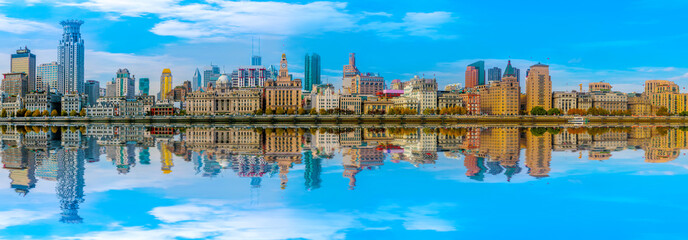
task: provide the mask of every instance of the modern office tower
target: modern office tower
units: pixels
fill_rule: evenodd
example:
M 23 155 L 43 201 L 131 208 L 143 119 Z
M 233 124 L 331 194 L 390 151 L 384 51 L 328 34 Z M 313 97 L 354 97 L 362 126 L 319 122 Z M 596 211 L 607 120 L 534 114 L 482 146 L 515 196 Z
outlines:
M 502 77 L 501 73 L 502 71 L 502 69 L 498 67 L 495 67 L 488 69 L 488 82 L 491 81 L 501 81 Z
M 192 79 L 192 90 L 195 91 L 199 90 L 202 86 L 202 76 L 198 68 L 196 68 L 195 72 Z
M 90 105 L 95 105 L 97 102 L 97 100 L 100 96 L 100 92 L 99 94 L 100 88 L 100 83 L 97 81 L 93 80 L 89 80 L 85 82 L 85 94 L 87 97 L 87 103 Z
M 265 87 L 265 82 L 269 79 L 274 79 L 272 71 L 263 66 L 242 66 L 232 71 L 230 87 L 240 88 L 249 87 Z
M 526 94 L 527 96 L 526 109 L 525 109 L 528 113 L 534 106 L 540 106 L 547 110 L 552 107 L 552 86 L 551 77 L 549 74 L 549 65 L 539 64 L 531 66 L 526 75 Z
M 303 89 L 306 91 L 312 91 L 312 85 L 317 84 L 321 84 L 321 71 L 320 56 L 314 52 L 312 55 L 307 54 L 305 57 L 305 65 L 304 82 Z
M 139 85 L 138 89 L 139 91 L 139 95 L 146 96 L 144 95 L 149 95 L 150 89 L 150 82 L 149 78 L 140 78 L 139 81 Z
M 58 49 L 58 59 L 59 65 L 62 69 L 62 73 L 58 82 L 58 92 L 65 94 L 74 92 L 83 93 L 84 87 L 84 43 L 80 33 L 80 27 L 83 23 L 83 21 L 77 20 L 67 20 L 60 22 L 64 29 L 63 38 L 60 42 Z
M 106 91 L 105 96 L 108 97 L 113 97 L 117 96 L 116 85 L 114 81 L 111 81 L 106 83 Z
M 290 109 L 297 111 L 301 106 L 301 97 L 302 93 L 301 86 L 301 79 L 293 79 L 291 75 L 289 74 L 288 69 L 286 54 L 283 54 L 280 63 L 279 75 L 276 80 L 270 80 L 266 81 L 265 94 L 266 107 L 275 111 L 280 108 L 286 111 Z
M 20 73 L 9 73 L 3 74 L 4 78 L 2 81 L 2 91 L 11 97 L 18 97 L 16 96 L 22 97 L 28 93 L 28 75 L 22 72 Z
M 116 96 L 122 97 L 126 97 L 126 99 L 134 99 L 135 93 L 135 79 L 126 68 L 124 69 L 118 69 L 115 80 L 116 90 Z
M 82 151 L 67 151 L 63 150 L 58 153 L 57 185 L 56 190 L 60 203 L 60 207 L 62 211 L 60 222 L 67 223 L 81 223 L 83 220 L 78 214 L 79 205 L 84 201 L 84 191 L 85 181 L 84 177 L 85 169 L 85 157 Z
M 160 90 L 160 98 L 158 99 L 162 100 L 167 99 L 167 94 L 172 90 L 173 80 L 171 72 L 171 70 L 167 68 L 163 70 L 160 80 L 160 85 L 161 83 Z
M 521 78 L 519 77 L 521 77 L 520 73 L 520 69 L 514 67 L 513 70 L 516 76 L 518 82 L 521 82 Z
M 255 50 L 254 52 L 253 37 L 252 39 L 252 52 L 251 65 L 254 66 L 262 66 L 262 59 L 260 55 L 260 37 L 258 40 L 258 53 L 256 54 Z
M 36 91 L 36 56 L 26 47 L 17 50 L 16 53 L 11 55 L 11 73 L 26 73 L 28 78 L 28 91 Z
M 37 67 L 37 77 L 40 77 L 42 82 L 45 86 L 45 90 L 48 90 L 53 92 L 57 91 L 58 87 L 58 81 L 62 73 L 62 67 L 56 62 L 49 63 L 41 64 Z
M 349 64 L 343 66 L 343 78 L 342 89 L 344 90 L 344 94 L 350 94 L 351 92 L 350 90 L 352 82 L 356 75 L 359 75 L 360 73 L 356 66 L 355 57 L 355 53 L 350 53 L 349 60 Z
M 212 64 L 206 68 L 203 73 L 204 88 L 205 87 L 214 86 L 216 81 L 217 81 L 221 74 L 220 73 L 220 68 L 217 66 Z
M 484 61 L 478 61 L 467 66 L 470 68 L 471 67 L 473 67 L 477 72 L 477 84 L 474 86 L 485 85 L 485 66 Z M 467 73 L 468 73 L 468 67 L 467 69 Z

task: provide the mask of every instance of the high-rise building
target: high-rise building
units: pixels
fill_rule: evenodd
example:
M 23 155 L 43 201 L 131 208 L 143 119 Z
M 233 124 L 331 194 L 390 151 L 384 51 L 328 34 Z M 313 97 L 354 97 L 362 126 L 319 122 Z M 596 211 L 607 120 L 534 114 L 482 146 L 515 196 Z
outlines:
M 85 94 L 87 97 L 87 103 L 90 105 L 95 105 L 100 95 L 99 91 L 100 89 L 100 83 L 97 81 L 93 80 L 89 80 L 85 82 Z
M 52 62 L 50 63 L 40 64 L 37 68 L 37 78 L 40 78 L 43 85 L 43 90 L 48 90 L 52 92 L 57 91 L 58 87 L 58 81 L 62 73 L 63 68 L 56 62 Z
M 258 50 L 257 54 L 254 50 L 253 39 L 252 40 L 252 52 L 251 65 L 254 66 L 262 66 L 262 59 L 260 55 L 260 37 L 258 40 Z
M 468 66 L 465 73 L 465 84 L 466 88 L 473 88 L 479 85 L 479 76 L 478 69 L 472 66 Z
M 263 66 L 241 66 L 233 71 L 231 75 L 231 86 L 236 88 L 255 87 L 261 87 L 265 86 L 266 80 L 270 79 L 274 79 L 272 71 Z
M 160 100 L 167 99 L 167 94 L 172 90 L 173 80 L 171 72 L 171 70 L 167 68 L 163 70 L 160 80 L 160 85 L 161 83 L 160 90 Z
M 139 91 L 139 95 L 146 96 L 144 95 L 149 95 L 150 89 L 150 82 L 149 78 L 140 78 L 139 81 L 139 88 L 138 86 Z
M 269 109 L 276 110 L 280 108 L 286 111 L 290 109 L 295 111 L 301 107 L 301 97 L 302 93 L 301 86 L 301 79 L 295 79 L 289 74 L 288 69 L 286 54 L 283 54 L 280 63 L 279 75 L 276 80 L 270 80 L 266 81 L 265 94 L 266 108 Z
M 501 81 L 502 77 L 502 69 L 498 67 L 495 67 L 488 69 L 488 82 L 491 81 Z
M 360 73 L 356 66 L 355 53 L 350 53 L 349 60 L 349 64 L 343 66 L 343 82 L 342 87 L 344 91 L 344 94 L 351 94 L 350 88 L 353 81 L 356 75 L 360 74 Z
M 217 66 L 212 64 L 206 68 L 203 73 L 204 88 L 205 87 L 214 86 L 216 81 L 217 81 L 221 74 L 220 73 L 220 68 Z
M 531 66 L 526 75 L 526 96 L 527 94 L 526 111 L 529 112 L 534 106 L 540 106 L 547 110 L 552 108 L 552 86 L 551 77 L 549 74 L 549 65 L 538 64 Z
M 135 93 L 135 79 L 126 68 L 124 69 L 119 69 L 116 74 L 115 82 L 116 86 L 116 96 L 122 97 L 126 97 L 126 99 L 134 99 Z
M 116 85 L 114 81 L 110 81 L 106 83 L 106 87 L 105 94 L 106 97 L 113 97 L 117 96 Z
M 304 84 L 303 86 L 305 91 L 312 91 L 312 85 L 316 84 L 317 85 L 321 84 L 321 71 L 320 56 L 314 52 L 312 55 L 307 54 L 305 57 L 305 63 Z
M 518 115 L 520 111 L 520 85 L 517 79 L 514 69 L 509 61 L 501 81 L 492 81 L 486 86 L 484 90 L 480 92 L 481 97 L 480 106 L 482 112 L 486 114 L 495 115 Z
M 18 97 L 16 96 L 22 97 L 28 93 L 28 75 L 22 72 L 20 73 L 9 73 L 3 74 L 4 78 L 2 81 L 2 91 L 11 97 Z
M 83 23 L 83 21 L 77 20 L 67 20 L 60 22 L 64 30 L 62 39 L 60 42 L 58 49 L 58 59 L 59 65 L 62 69 L 62 73 L 58 82 L 58 92 L 63 93 L 70 93 L 74 92 L 83 93 L 84 87 L 84 43 L 80 33 L 80 27 Z
M 36 91 L 36 56 L 26 47 L 17 50 L 16 53 L 11 55 L 11 73 L 26 73 L 28 78 L 28 91 Z
M 195 91 L 199 90 L 202 86 L 202 76 L 198 68 L 196 68 L 192 80 L 192 90 Z
M 481 85 L 485 85 L 485 65 L 484 61 L 478 61 L 467 66 L 472 67 L 474 67 L 477 71 L 478 75 L 477 76 L 477 85 L 475 86 Z

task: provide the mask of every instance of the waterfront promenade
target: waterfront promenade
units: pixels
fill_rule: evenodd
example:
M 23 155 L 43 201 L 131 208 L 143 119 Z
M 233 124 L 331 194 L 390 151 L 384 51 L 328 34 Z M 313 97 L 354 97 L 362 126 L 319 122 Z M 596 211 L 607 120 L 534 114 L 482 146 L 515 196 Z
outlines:
M 227 124 L 246 125 L 283 124 L 364 125 L 404 125 L 408 124 L 415 125 L 454 125 L 458 124 L 505 125 L 562 125 L 567 124 L 576 116 L 533 116 L 529 115 L 515 116 L 476 116 L 426 115 L 259 115 L 219 115 L 217 116 L 156 116 L 134 117 L 14 117 L 0 118 L 0 123 L 92 123 L 169 124 Z M 661 117 L 657 116 L 586 116 L 589 125 L 620 124 L 625 125 L 640 124 L 688 124 L 688 117 L 674 116 Z

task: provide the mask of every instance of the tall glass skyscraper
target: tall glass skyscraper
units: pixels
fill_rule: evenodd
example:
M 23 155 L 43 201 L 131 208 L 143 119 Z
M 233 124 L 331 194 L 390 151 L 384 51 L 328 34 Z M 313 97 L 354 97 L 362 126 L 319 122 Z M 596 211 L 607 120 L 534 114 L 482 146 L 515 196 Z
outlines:
M 99 93 L 100 89 L 100 84 L 98 81 L 92 80 L 87 80 L 85 84 L 85 95 L 87 96 L 87 100 L 89 105 L 96 105 L 98 99 L 100 95 Z
M 121 97 L 126 97 L 126 99 L 134 99 L 135 93 L 135 79 L 126 68 L 124 69 L 119 69 L 116 74 L 115 85 L 116 83 L 116 96 Z
M 58 82 L 62 74 L 62 70 L 63 70 L 57 62 L 50 62 L 52 63 L 40 64 L 37 68 L 37 78 L 41 78 L 41 81 L 44 86 L 45 90 L 53 92 L 57 91 L 58 87 Z
M 195 72 L 192 79 L 192 90 L 195 91 L 200 90 L 198 89 L 202 87 L 202 76 L 198 68 L 196 68 Z
M 84 43 L 80 33 L 80 27 L 84 22 L 80 20 L 65 20 L 60 23 L 63 27 L 64 30 L 62 39 L 58 47 L 58 60 L 59 64 L 62 69 L 62 75 L 58 81 L 58 91 L 65 94 L 74 92 L 83 93 L 84 91 Z
M 306 54 L 305 59 L 305 67 L 304 80 L 303 89 L 306 91 L 312 91 L 312 84 L 321 84 L 321 70 L 320 57 L 316 52 L 311 55 Z
M 16 54 L 11 54 L 11 73 L 26 73 L 28 77 L 28 91 L 36 91 L 36 55 L 32 54 L 30 50 L 26 47 L 16 50 Z
M 149 95 L 149 86 L 150 82 L 149 78 L 140 78 L 139 80 L 139 84 L 138 88 L 139 92 L 139 95 Z
M 204 87 L 208 87 L 211 82 L 213 86 L 220 76 L 220 68 L 217 66 L 212 64 L 206 68 L 203 73 L 203 75 Z
M 488 69 L 488 82 L 491 81 L 501 81 L 502 74 L 501 76 L 502 69 L 498 67 L 495 67 Z

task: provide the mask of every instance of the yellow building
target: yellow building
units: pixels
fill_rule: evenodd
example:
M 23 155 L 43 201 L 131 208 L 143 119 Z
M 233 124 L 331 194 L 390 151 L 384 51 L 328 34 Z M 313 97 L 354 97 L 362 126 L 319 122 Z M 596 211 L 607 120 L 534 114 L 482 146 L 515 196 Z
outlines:
M 535 177 L 548 177 L 551 169 L 550 166 L 550 162 L 552 158 L 552 135 L 547 132 L 542 133 L 542 135 L 535 135 L 531 129 L 526 132 L 526 165 L 529 169 L 529 175 Z
M 249 114 L 254 112 L 259 109 L 262 109 L 262 89 L 258 88 L 244 88 L 234 89 L 230 88 L 225 74 L 217 82 L 216 86 L 208 88 L 206 91 L 199 91 L 188 93 L 185 99 L 186 107 L 187 114 Z
M 540 106 L 547 110 L 552 108 L 552 86 L 551 77 L 549 74 L 549 66 L 542 64 L 538 64 L 531 66 L 528 72 L 526 80 L 526 93 L 527 97 L 526 106 L 526 111 L 529 112 L 532 108 L 536 106 Z
M 266 130 L 265 139 L 265 160 L 270 163 L 276 163 L 279 167 L 279 174 L 281 181 L 281 188 L 285 190 L 288 180 L 287 175 L 293 164 L 301 164 L 302 158 L 301 135 L 294 129 L 270 129 Z
M 279 74 L 276 80 L 270 80 L 266 81 L 265 94 L 265 99 L 266 109 L 276 110 L 280 108 L 284 109 L 285 111 L 289 109 L 298 110 L 301 106 L 302 91 L 301 90 L 301 79 L 293 79 L 288 70 L 288 66 L 286 54 L 283 54 L 280 63 L 280 67 Z
M 168 99 L 167 98 L 168 93 L 172 90 L 173 80 L 171 72 L 171 70 L 167 68 L 163 70 L 160 80 L 161 85 L 160 90 L 160 100 L 164 99 Z
M 387 98 L 381 98 L 369 97 L 367 100 L 363 101 L 363 113 L 368 114 L 382 114 L 387 113 L 388 110 L 393 107 L 394 103 L 393 101 Z
M 669 113 L 676 114 L 688 110 L 688 94 L 680 93 L 678 85 L 671 81 L 663 80 L 649 80 L 645 82 L 645 95 L 650 105 L 657 108 L 662 107 L 666 107 Z
M 649 102 L 647 98 L 641 94 L 635 93 L 629 93 L 628 96 L 628 110 L 630 110 L 632 115 L 641 115 L 639 116 L 653 115 L 652 107 Z
M 510 61 L 509 61 L 502 80 L 490 83 L 490 85 L 480 92 L 481 96 L 480 106 L 483 113 L 493 115 L 519 115 L 520 103 L 520 85 L 515 71 L 511 65 Z

